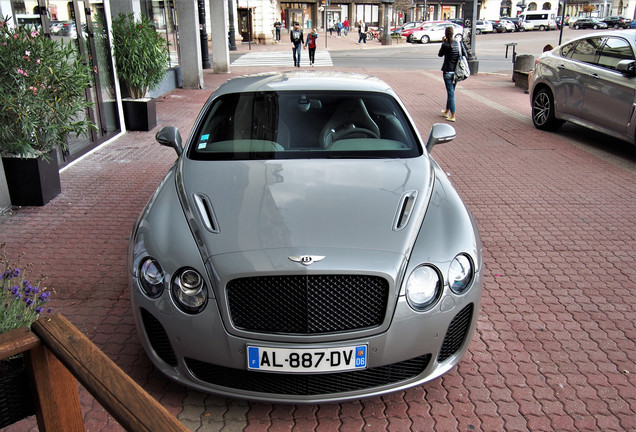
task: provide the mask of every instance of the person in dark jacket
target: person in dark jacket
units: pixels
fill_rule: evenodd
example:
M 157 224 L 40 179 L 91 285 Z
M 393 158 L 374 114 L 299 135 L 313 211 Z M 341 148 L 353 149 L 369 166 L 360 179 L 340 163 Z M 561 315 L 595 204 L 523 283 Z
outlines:
M 444 57 L 443 65 L 442 66 L 443 78 L 447 92 L 447 97 L 446 108 L 442 111 L 442 115 L 449 121 L 454 122 L 456 121 L 455 114 L 455 100 L 454 95 L 456 83 L 454 78 L 456 65 L 459 58 L 461 48 L 459 42 L 453 38 L 454 32 L 453 27 L 449 26 L 445 28 L 445 34 L 438 55 L 440 57 Z
M 294 67 L 300 67 L 301 50 L 304 48 L 303 45 L 304 41 L 303 32 L 299 27 L 299 23 L 294 21 L 293 28 L 290 33 L 290 39 L 292 44 L 294 63 Z

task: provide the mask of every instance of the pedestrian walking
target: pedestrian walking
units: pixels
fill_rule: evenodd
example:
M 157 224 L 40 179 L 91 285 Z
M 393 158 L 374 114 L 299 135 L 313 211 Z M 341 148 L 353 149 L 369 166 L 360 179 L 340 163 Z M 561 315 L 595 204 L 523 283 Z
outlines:
M 442 110 L 442 114 L 448 121 L 452 122 L 456 121 L 455 113 L 456 109 L 454 96 L 456 83 L 455 76 L 455 70 L 460 54 L 460 45 L 458 41 L 453 38 L 454 32 L 453 27 L 449 26 L 445 28 L 445 34 L 438 55 L 440 57 L 444 57 L 443 65 L 441 69 L 443 73 L 443 79 L 447 93 L 446 109 Z
M 295 67 L 300 67 L 301 54 L 301 50 L 304 49 L 303 44 L 304 43 L 303 32 L 301 28 L 299 28 L 299 23 L 294 21 L 292 30 L 290 33 L 290 38 L 292 45 L 294 64 Z
M 329 37 L 332 38 L 333 36 L 333 32 L 334 24 L 332 19 L 330 19 L 328 23 Z
M 316 41 L 317 37 L 318 39 L 318 34 L 316 29 L 315 27 L 309 35 L 308 35 L 305 43 L 305 47 L 308 47 L 310 66 L 314 66 L 315 61 Z
M 349 28 L 349 22 L 348 18 L 346 18 L 343 23 L 344 36 L 348 36 Z
M 357 44 L 359 44 L 363 41 L 365 45 L 366 43 L 366 26 L 362 19 L 361 21 L 360 19 L 358 28 L 359 38 Z
M 274 24 L 275 32 L 275 41 L 280 42 L 281 38 L 281 32 L 282 22 L 281 24 L 280 20 L 276 20 Z
M 341 33 L 343 28 L 343 25 L 341 21 L 339 19 L 336 25 L 337 25 L 337 37 L 339 38 L 341 37 Z

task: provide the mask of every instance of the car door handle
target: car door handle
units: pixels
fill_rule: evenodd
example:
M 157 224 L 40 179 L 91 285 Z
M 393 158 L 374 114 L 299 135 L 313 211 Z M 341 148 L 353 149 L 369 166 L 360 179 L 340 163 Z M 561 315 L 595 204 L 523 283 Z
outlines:
M 595 79 L 600 79 L 599 75 L 595 73 L 594 74 L 590 74 L 589 76 Z
M 560 70 L 564 70 L 566 68 L 565 65 L 561 64 L 556 67 Z

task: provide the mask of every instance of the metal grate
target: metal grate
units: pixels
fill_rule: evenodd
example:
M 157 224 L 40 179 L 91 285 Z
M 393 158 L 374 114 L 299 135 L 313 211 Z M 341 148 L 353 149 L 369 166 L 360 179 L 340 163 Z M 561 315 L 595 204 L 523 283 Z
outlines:
M 387 307 L 389 283 L 381 277 L 360 275 L 314 275 L 310 276 L 272 276 L 241 278 L 230 281 L 227 286 L 227 291 L 231 320 L 238 329 L 257 332 L 301 334 L 315 334 L 354 330 L 378 326 L 383 322 Z
M 219 386 L 248 391 L 270 394 L 301 395 L 316 395 L 349 392 L 387 385 L 414 378 L 425 370 L 432 356 L 428 354 L 416 358 L 385 366 L 357 371 L 321 374 L 276 374 L 241 370 L 218 366 L 192 359 L 186 358 L 186 364 L 193 374 L 200 380 Z
M 166 332 L 162 325 L 151 313 L 141 307 L 140 310 L 145 331 L 151 345 L 158 357 L 171 366 L 177 366 L 177 359 Z
M 442 346 L 438 355 L 438 362 L 442 362 L 456 353 L 462 346 L 466 338 L 471 323 L 473 312 L 473 304 L 471 303 L 459 312 L 453 319 L 450 324 L 444 339 Z

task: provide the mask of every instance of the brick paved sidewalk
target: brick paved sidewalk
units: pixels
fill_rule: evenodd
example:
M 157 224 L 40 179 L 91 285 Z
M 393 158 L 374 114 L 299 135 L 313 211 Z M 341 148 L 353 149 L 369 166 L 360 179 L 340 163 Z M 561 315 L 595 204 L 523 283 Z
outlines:
M 636 163 L 633 147 L 573 126 L 565 126 L 559 134 L 545 133 L 532 128 L 528 97 L 514 87 L 508 75 L 477 75 L 457 86 L 457 140 L 435 148 L 432 154 L 449 175 L 479 223 L 485 251 L 485 291 L 477 329 L 465 359 L 451 372 L 423 386 L 385 396 L 338 404 L 308 405 L 273 405 L 226 399 L 189 390 L 167 380 L 150 365 L 138 342 L 130 310 L 125 269 L 127 240 L 134 221 L 176 156 L 173 150 L 154 143 L 154 133 L 132 132 L 100 148 L 62 172 L 62 194 L 44 208 L 17 208 L 0 216 L 0 239 L 49 275 L 48 286 L 56 291 L 51 303 L 119 365 L 193 431 L 385 431 L 636 431 L 636 253 Z M 403 99 L 424 137 L 433 123 L 444 120 L 438 115 L 446 99 L 440 72 L 362 70 L 385 79 Z M 205 74 L 206 90 L 177 90 L 159 99 L 159 126 L 176 124 L 186 136 L 201 105 L 214 88 L 231 76 L 261 70 L 243 67 L 227 75 Z M 118 431 L 122 428 L 82 389 L 81 396 L 87 431 Z M 33 417 L 7 428 L 11 431 L 37 430 Z

